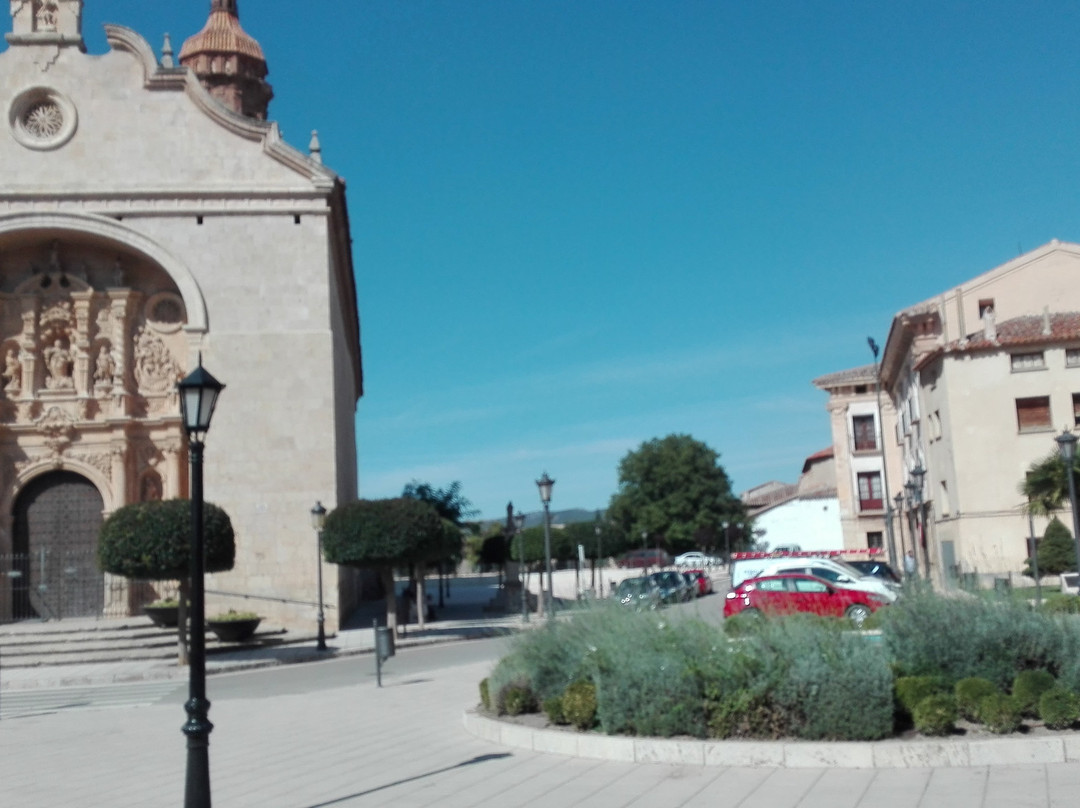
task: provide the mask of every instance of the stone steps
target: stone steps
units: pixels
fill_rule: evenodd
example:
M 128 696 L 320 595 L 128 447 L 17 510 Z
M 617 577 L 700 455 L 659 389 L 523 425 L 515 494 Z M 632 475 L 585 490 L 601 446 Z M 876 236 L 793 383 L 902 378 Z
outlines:
M 155 626 L 148 618 L 133 617 L 119 620 L 28 622 L 0 626 L 0 667 L 9 668 L 170 659 L 177 656 L 177 630 Z M 261 626 L 252 639 L 242 643 L 221 643 L 210 630 L 205 637 L 207 654 L 245 648 L 270 646 L 311 640 L 307 635 L 292 635 L 280 628 Z

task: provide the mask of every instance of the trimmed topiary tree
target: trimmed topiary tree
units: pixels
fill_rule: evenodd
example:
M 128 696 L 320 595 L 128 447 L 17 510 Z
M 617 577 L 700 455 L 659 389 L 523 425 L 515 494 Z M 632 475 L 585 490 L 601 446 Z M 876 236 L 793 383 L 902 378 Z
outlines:
M 1063 687 L 1056 686 L 1041 694 L 1038 705 L 1038 713 L 1047 728 L 1058 730 L 1069 729 L 1080 719 L 1080 697 Z
M 396 633 L 397 623 L 393 571 L 395 567 L 426 563 L 430 559 L 437 558 L 442 548 L 444 523 L 434 506 L 426 501 L 409 497 L 391 499 L 354 501 L 337 507 L 327 516 L 322 536 L 324 556 L 330 563 L 379 569 L 386 595 L 387 625 Z
M 1036 717 L 1041 695 L 1054 687 L 1057 683 L 1055 677 L 1045 670 L 1025 670 L 1016 675 L 1012 684 L 1012 697 L 1024 716 L 1031 717 Z
M 562 696 L 561 703 L 562 710 L 566 720 L 580 730 L 588 730 L 595 726 L 597 709 L 597 698 L 596 687 L 591 681 L 579 680 L 569 685 Z
M 980 701 L 987 696 L 1000 692 L 994 684 L 985 678 L 977 677 L 968 677 L 957 682 L 954 689 L 954 693 L 958 712 L 962 717 L 974 721 L 979 721 L 978 708 Z
M 1001 693 L 996 693 L 986 697 L 980 702 L 978 712 L 982 723 L 991 731 L 998 734 L 1007 734 L 1017 731 L 1022 723 L 1022 713 L 1014 698 Z
M 913 721 L 916 730 L 924 735 L 931 736 L 944 736 L 954 732 L 957 715 L 957 708 L 954 695 L 946 693 L 938 693 L 925 698 L 916 705 L 913 711 Z
M 130 579 L 159 581 L 176 580 L 180 582 L 180 619 L 178 623 L 178 651 L 180 664 L 186 664 L 187 654 L 185 609 L 189 585 L 192 517 L 190 499 L 167 500 L 132 503 L 116 510 L 104 521 L 99 532 L 98 563 L 102 571 Z M 232 570 L 235 557 L 235 536 L 228 514 L 216 505 L 206 502 L 203 508 L 203 533 L 205 552 L 205 570 L 209 573 Z
M 1038 544 L 1037 554 L 1038 566 L 1040 575 L 1055 575 L 1068 571 L 1076 570 L 1076 559 L 1075 548 L 1071 532 L 1058 518 L 1054 517 L 1049 523 L 1042 539 Z M 1025 574 L 1033 575 L 1029 559 Z

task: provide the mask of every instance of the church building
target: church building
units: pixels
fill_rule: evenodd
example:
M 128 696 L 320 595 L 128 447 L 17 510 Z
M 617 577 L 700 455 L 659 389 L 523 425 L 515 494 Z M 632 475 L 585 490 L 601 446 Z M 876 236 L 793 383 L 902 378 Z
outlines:
M 167 39 L 159 55 L 138 33 L 107 25 L 108 53 L 88 55 L 82 37 L 83 0 L 12 0 L 7 47 L 0 55 L 0 102 L 9 136 L 0 137 L 0 563 L 0 619 L 92 617 L 135 613 L 158 590 L 101 574 L 95 557 L 101 519 L 128 502 L 189 496 L 188 454 L 175 384 L 200 363 L 225 385 L 205 445 L 205 495 L 229 514 L 237 536 L 234 570 L 207 577 L 208 610 L 252 610 L 281 625 L 314 628 L 319 557 L 309 512 L 318 500 L 329 509 L 358 496 L 354 413 L 362 388 L 359 324 L 344 181 L 322 164 L 315 136 L 305 153 L 284 142 L 267 109 L 273 96 L 263 49 L 240 26 L 237 0 L 211 0 L 208 22 L 174 55 Z M 327 627 L 332 629 L 358 596 L 354 572 L 323 566 Z

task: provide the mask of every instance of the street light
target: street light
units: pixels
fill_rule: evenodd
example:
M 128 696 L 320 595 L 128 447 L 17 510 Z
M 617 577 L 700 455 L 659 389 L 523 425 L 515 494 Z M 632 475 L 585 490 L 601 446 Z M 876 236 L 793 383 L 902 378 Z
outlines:
M 517 538 L 519 568 L 519 575 L 521 578 L 521 598 L 522 618 L 525 623 L 529 623 L 528 592 L 526 586 L 523 531 L 526 519 L 526 516 L 520 512 L 513 516 L 513 524 Z
M 218 397 L 224 386 L 201 366 L 201 354 L 197 368 L 178 383 L 182 419 L 189 445 L 191 488 L 192 540 L 190 550 L 190 577 L 191 621 L 189 662 L 189 698 L 185 705 L 188 719 L 182 729 L 187 738 L 187 762 L 184 808 L 209 808 L 211 801 L 208 748 L 209 735 L 213 728 L 208 718 L 209 702 L 206 697 L 205 600 L 204 578 L 205 560 L 203 514 L 203 441 L 210 425 Z
M 930 557 L 926 543 L 926 512 L 924 492 L 924 478 L 927 472 L 920 462 L 912 469 L 911 474 L 915 484 L 915 499 L 918 510 L 918 534 L 913 534 L 913 544 L 921 548 L 924 560 L 924 567 L 925 575 L 929 578 L 930 570 Z
M 727 521 L 723 521 L 721 524 L 724 535 L 725 543 L 725 564 L 730 568 L 731 559 L 730 542 L 730 535 L 729 531 L 730 525 Z
M 594 578 L 593 585 L 598 586 L 595 579 L 597 568 L 600 564 L 602 556 L 602 529 L 600 519 L 600 513 L 598 510 L 595 516 L 594 531 L 596 539 L 596 557 L 593 568 L 593 574 Z M 599 597 L 603 599 L 603 571 L 601 570 L 599 577 Z
M 899 528 L 901 550 L 904 546 L 904 538 L 902 526 L 902 522 L 899 518 L 903 511 L 904 497 L 904 493 L 898 491 L 893 500 L 895 504 L 894 513 L 897 519 L 897 524 Z M 914 534 L 912 534 L 912 541 L 914 546 Z
M 893 522 L 893 515 L 889 493 L 887 462 L 885 446 L 882 401 L 881 396 L 882 381 L 881 372 L 881 366 L 878 360 L 880 348 L 872 337 L 867 337 L 867 341 L 874 358 L 876 381 L 877 423 L 877 437 L 880 443 L 881 462 L 882 464 L 881 475 L 883 499 L 885 506 L 885 521 L 890 565 L 896 570 L 897 564 Z
M 553 593 L 550 527 L 550 514 L 549 507 L 552 490 L 555 480 L 551 479 L 545 471 L 540 479 L 536 481 L 544 511 L 544 543 L 547 577 L 547 596 L 548 620 L 553 619 Z
M 322 534 L 325 524 L 327 511 L 319 500 L 311 510 L 311 523 L 316 532 L 317 540 L 317 560 L 318 602 L 317 625 L 318 629 L 317 640 L 317 650 L 323 651 L 327 650 L 324 625 L 323 583 L 322 570 Z
M 1080 571 L 1080 514 L 1078 514 L 1074 468 L 1074 460 L 1076 453 L 1077 438 L 1066 427 L 1061 434 L 1055 438 L 1065 463 L 1073 521 L 1074 548 L 1076 553 L 1078 573 Z

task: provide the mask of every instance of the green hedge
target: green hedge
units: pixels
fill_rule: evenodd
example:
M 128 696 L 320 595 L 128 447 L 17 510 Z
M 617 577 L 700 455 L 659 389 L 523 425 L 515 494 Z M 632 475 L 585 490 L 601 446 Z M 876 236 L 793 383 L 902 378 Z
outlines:
M 192 516 L 190 500 L 174 499 L 129 504 L 116 510 L 103 523 L 99 531 L 98 562 L 102 571 L 134 579 L 157 580 L 187 579 L 190 574 L 190 553 Z M 235 539 L 230 519 L 223 509 L 207 501 L 203 508 L 205 566 L 206 572 L 220 572 L 232 569 L 235 555 Z

